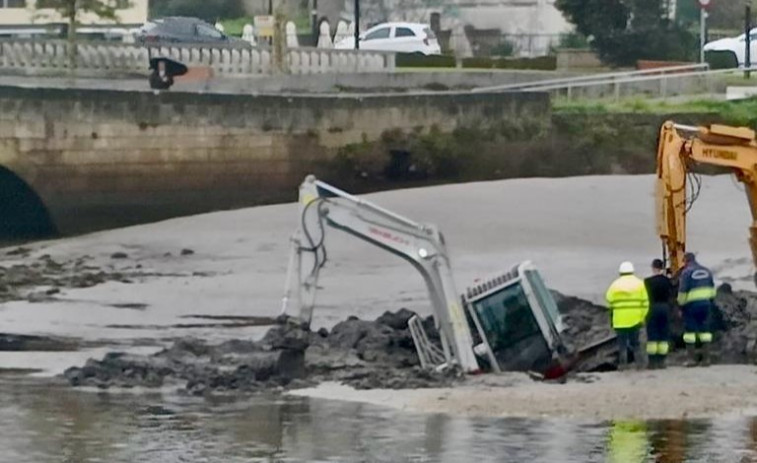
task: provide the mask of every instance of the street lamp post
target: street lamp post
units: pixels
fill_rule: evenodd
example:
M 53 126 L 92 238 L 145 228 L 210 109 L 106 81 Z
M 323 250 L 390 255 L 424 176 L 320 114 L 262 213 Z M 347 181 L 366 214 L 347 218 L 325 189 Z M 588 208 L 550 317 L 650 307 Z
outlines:
M 318 12 L 318 0 L 312 0 L 313 3 L 311 13 L 311 17 L 312 33 L 315 46 L 317 45 L 319 35 Z
M 745 78 L 749 79 L 751 74 L 749 70 L 751 66 L 751 6 L 750 2 L 747 2 L 745 8 L 745 64 L 744 62 L 745 70 Z
M 700 63 L 705 63 L 705 56 L 704 49 L 706 42 L 706 20 L 708 15 L 707 10 L 710 4 L 711 0 L 699 0 L 700 12 Z
M 360 17 L 360 0 L 354 0 L 354 32 L 355 50 L 359 50 L 360 46 L 359 43 L 360 29 L 359 25 Z

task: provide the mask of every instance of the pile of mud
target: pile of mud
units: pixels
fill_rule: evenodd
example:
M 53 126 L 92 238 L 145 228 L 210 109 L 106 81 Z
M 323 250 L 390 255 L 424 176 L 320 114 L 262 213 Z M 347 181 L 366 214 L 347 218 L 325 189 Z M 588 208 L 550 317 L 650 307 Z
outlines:
M 421 370 L 407 322 L 415 314 L 404 309 L 394 313 L 386 313 L 374 321 L 365 321 L 352 317 L 338 324 L 329 332 L 324 329 L 314 332 L 303 329 L 283 318 L 260 341 L 236 340 L 213 346 L 196 339 L 181 340 L 169 348 L 150 356 L 111 353 L 101 360 L 90 360 L 81 368 L 69 368 L 64 374 L 72 386 L 117 387 L 149 387 L 176 386 L 192 394 L 200 395 L 210 391 L 244 391 L 249 392 L 306 387 L 326 381 L 337 381 L 359 389 L 378 388 L 399 389 L 448 386 L 461 378 L 456 372 L 434 373 Z M 425 327 L 433 333 L 433 322 L 429 316 L 424 322 Z
M 711 320 L 711 325 L 714 336 L 713 347 L 713 362 L 727 364 L 744 364 L 757 362 L 757 293 L 742 291 L 733 292 L 728 284 L 719 287 Z M 579 348 L 598 343 L 613 336 L 608 309 L 591 303 L 587 301 L 552 292 L 563 315 L 566 327 L 566 338 L 572 348 Z M 614 369 L 617 364 L 617 350 L 613 343 L 608 343 L 604 348 L 594 352 L 577 367 L 578 371 L 600 371 Z M 682 365 L 686 359 L 682 336 L 684 330 L 682 316 L 676 308 L 671 313 L 671 337 L 672 351 L 667 362 L 671 365 Z
M 712 323 L 714 334 L 714 361 L 721 363 L 755 363 L 757 359 L 757 293 L 742 291 L 733 292 L 729 285 L 723 285 L 718 290 L 716 301 L 716 308 L 713 314 Z
M 236 340 L 217 345 L 209 345 L 198 339 L 183 339 L 171 347 L 151 356 L 111 353 L 101 360 L 90 360 L 82 367 L 69 368 L 64 375 L 73 386 L 116 387 L 149 387 L 176 386 L 192 394 L 200 395 L 212 391 L 254 391 L 291 389 L 311 386 L 326 381 L 335 381 L 361 389 L 383 388 L 400 389 L 449 386 L 464 381 L 459 372 L 433 373 L 421 369 L 407 322 L 415 313 L 404 309 L 394 313 L 388 312 L 371 322 L 352 317 L 338 324 L 330 332 L 324 328 L 316 332 L 305 330 L 283 318 L 260 341 Z M 574 366 L 575 371 L 602 371 L 616 369 L 617 354 L 607 308 L 581 299 L 553 293 L 566 325 L 565 337 L 569 348 L 575 349 L 602 343 L 602 348 L 593 350 Z M 746 363 L 754 361 L 757 350 L 757 293 L 735 292 L 720 288 L 714 317 L 716 361 L 722 363 Z M 674 346 L 680 347 L 682 330 L 679 318 L 674 317 L 673 330 Z M 432 340 L 438 343 L 440 339 L 430 316 L 423 323 Z M 680 349 L 671 355 L 671 364 L 678 364 L 683 360 Z

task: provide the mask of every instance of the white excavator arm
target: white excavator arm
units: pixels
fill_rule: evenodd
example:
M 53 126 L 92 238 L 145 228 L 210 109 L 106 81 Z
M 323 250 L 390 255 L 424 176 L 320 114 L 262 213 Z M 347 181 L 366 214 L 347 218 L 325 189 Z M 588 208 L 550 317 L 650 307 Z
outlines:
M 427 287 L 436 324 L 441 336 L 445 360 L 448 365 L 455 364 L 468 373 L 481 370 L 473 349 L 473 339 L 454 282 L 448 255 L 442 235 L 435 226 L 418 223 L 340 190 L 309 175 L 301 185 L 299 190 L 300 224 L 293 237 L 282 313 L 287 313 L 293 303 L 300 312 L 296 316 L 302 324 L 309 327 L 314 309 L 319 275 L 326 261 L 326 251 L 324 241 L 327 226 L 339 229 L 392 253 L 408 261 L 422 275 Z

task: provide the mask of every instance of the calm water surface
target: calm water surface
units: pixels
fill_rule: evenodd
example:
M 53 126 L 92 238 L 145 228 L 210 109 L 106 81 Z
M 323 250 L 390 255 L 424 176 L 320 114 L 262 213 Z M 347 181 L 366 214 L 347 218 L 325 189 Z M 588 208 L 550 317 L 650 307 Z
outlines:
M 409 414 L 366 405 L 300 398 L 278 398 L 272 397 L 199 399 L 170 394 L 109 394 L 74 390 L 37 380 L 0 378 L 0 461 L 25 463 L 72 462 L 137 462 L 146 463 L 195 462 L 539 462 L 757 462 L 757 420 L 749 418 L 728 418 L 698 421 L 651 421 L 585 422 L 570 420 L 457 418 L 440 415 Z

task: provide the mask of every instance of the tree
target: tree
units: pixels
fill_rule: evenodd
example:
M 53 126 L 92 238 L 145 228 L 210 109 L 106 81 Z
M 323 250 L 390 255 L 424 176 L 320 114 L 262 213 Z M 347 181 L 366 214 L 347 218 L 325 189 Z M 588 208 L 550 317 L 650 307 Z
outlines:
M 51 8 L 55 10 L 63 17 L 67 24 L 67 32 L 68 44 L 67 51 L 69 63 L 69 69 L 72 73 L 76 69 L 77 51 L 76 33 L 82 13 L 88 13 L 93 14 L 102 19 L 118 21 L 117 7 L 126 8 L 130 5 L 128 1 L 113 2 L 106 0 L 45 0 L 37 2 L 37 8 Z
M 150 17 L 180 16 L 187 16 L 196 17 L 212 23 L 219 19 L 231 19 L 245 16 L 243 5 L 241 0 L 152 0 L 150 3 Z
M 708 21 L 709 26 L 715 28 L 742 30 L 744 26 L 745 2 L 734 0 L 713 0 Z M 752 0 L 752 11 L 757 13 L 757 0 Z
M 669 60 L 687 60 L 694 57 L 696 50 L 695 36 L 681 26 L 668 19 L 665 0 L 557 0 L 556 5 L 563 13 L 567 19 L 575 25 L 578 32 L 589 38 L 592 47 L 603 61 L 611 65 L 622 66 L 634 65 L 638 59 Z

